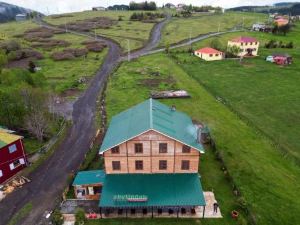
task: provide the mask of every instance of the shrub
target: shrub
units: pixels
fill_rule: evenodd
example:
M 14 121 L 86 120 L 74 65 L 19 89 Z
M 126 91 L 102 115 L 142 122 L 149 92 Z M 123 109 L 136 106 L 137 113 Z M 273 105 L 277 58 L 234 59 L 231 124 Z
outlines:
M 20 49 L 21 47 L 19 43 L 14 40 L 10 40 L 10 41 L 5 42 L 0 45 L 0 49 L 1 49 L 5 50 L 6 54 L 10 53 L 11 51 L 15 51 Z
M 53 225 L 62 225 L 64 221 L 63 217 L 60 211 L 56 209 L 55 209 L 51 216 L 51 221 Z
M 85 223 L 87 219 L 86 220 L 85 212 L 82 208 L 78 208 L 76 211 L 75 216 L 75 225 L 80 225 Z

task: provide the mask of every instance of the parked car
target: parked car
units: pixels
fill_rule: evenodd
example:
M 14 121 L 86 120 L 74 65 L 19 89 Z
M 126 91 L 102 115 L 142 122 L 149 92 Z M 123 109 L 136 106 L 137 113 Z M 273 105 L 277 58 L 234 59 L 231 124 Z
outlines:
M 266 59 L 266 61 L 273 63 L 274 63 L 274 57 L 272 56 L 267 56 Z

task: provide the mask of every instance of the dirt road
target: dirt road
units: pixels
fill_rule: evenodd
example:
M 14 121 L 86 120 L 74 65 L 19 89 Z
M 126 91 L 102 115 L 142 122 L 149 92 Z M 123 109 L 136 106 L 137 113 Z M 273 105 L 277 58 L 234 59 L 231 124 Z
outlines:
M 115 69 L 120 61 L 121 49 L 117 44 L 110 40 L 99 37 L 97 38 L 103 41 L 109 46 L 109 51 L 101 67 L 95 76 L 89 87 L 77 101 L 74 105 L 72 117 L 73 123 L 66 136 L 66 137 L 53 154 L 35 171 L 28 177 L 33 181 L 27 184 L 22 188 L 7 196 L 4 200 L 0 202 L 0 225 L 6 225 L 13 215 L 17 212 L 27 203 L 31 202 L 33 206 L 29 216 L 20 222 L 20 224 L 30 225 L 47 224 L 50 222 L 45 219 L 45 211 L 52 210 L 59 199 L 63 191 L 67 184 L 68 175 L 77 170 L 80 164 L 83 160 L 86 153 L 89 148 L 90 143 L 95 134 L 96 130 L 94 123 L 94 119 L 95 115 L 97 98 L 102 89 L 105 82 L 110 73 Z M 148 43 L 140 52 L 140 54 L 150 50 L 156 46 L 160 39 L 161 29 L 168 19 L 155 25 Z M 90 36 L 85 33 L 71 32 L 76 34 Z

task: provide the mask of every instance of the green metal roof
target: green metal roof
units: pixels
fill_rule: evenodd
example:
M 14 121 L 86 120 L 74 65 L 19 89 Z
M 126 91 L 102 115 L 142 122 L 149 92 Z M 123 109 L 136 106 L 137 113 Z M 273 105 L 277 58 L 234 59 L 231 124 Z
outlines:
M 100 153 L 104 152 L 116 146 L 141 134 L 150 130 L 154 130 L 193 148 L 194 148 L 203 153 L 204 153 L 204 149 L 202 145 L 197 142 L 197 128 L 192 122 L 191 118 L 185 114 L 171 109 L 170 107 L 152 99 L 149 99 L 113 117 L 110 124 L 100 149 Z
M 159 206 L 157 207 L 166 206 L 202 206 L 206 204 L 203 193 L 202 188 L 198 174 L 192 173 L 194 174 L 126 174 L 106 175 L 99 204 L 100 207 L 140 207 Z M 128 201 L 126 197 L 139 199 L 147 197 L 147 201 Z
M 104 171 L 102 170 L 93 170 L 91 171 L 82 171 L 78 172 L 74 180 L 73 185 L 81 185 L 98 184 L 103 183 L 106 175 Z

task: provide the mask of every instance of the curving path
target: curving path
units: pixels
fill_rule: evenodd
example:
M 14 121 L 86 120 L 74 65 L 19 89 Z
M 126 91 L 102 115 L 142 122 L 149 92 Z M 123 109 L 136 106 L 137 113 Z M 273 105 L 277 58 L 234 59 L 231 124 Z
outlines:
M 67 184 L 68 175 L 77 170 L 85 155 L 89 147 L 91 141 L 95 134 L 96 130 L 94 120 L 96 109 L 96 101 L 108 77 L 118 65 L 122 61 L 128 58 L 121 55 L 121 50 L 119 45 L 109 39 L 98 36 L 97 39 L 105 42 L 109 46 L 109 51 L 101 67 L 93 79 L 89 87 L 75 103 L 73 107 L 73 113 L 72 115 L 73 123 L 71 127 L 68 131 L 66 137 L 51 156 L 36 170 L 28 177 L 33 181 L 27 184 L 22 188 L 17 190 L 0 202 L 0 225 L 6 225 L 13 215 L 17 212 L 27 203 L 31 202 L 33 207 L 30 213 L 20 224 L 31 225 L 39 225 L 50 223 L 45 218 L 45 211 L 51 211 L 59 201 L 62 193 Z M 148 43 L 143 48 L 132 53 L 130 58 L 137 58 L 141 56 L 164 51 L 164 48 L 154 50 L 157 46 L 161 37 L 161 31 L 164 25 L 170 20 L 169 14 L 166 19 L 155 25 L 152 30 Z M 181 47 L 200 40 L 213 36 L 219 35 L 228 32 L 222 32 L 202 36 L 171 47 L 172 48 Z M 71 33 L 94 38 L 94 35 L 82 32 L 68 31 Z M 41 25 L 50 28 L 54 27 L 40 21 Z
M 19 223 L 29 225 L 47 224 L 50 222 L 45 219 L 45 211 L 51 211 L 59 201 L 62 193 L 67 184 L 68 175 L 77 170 L 85 155 L 89 147 L 90 143 L 96 132 L 94 120 L 96 109 L 96 101 L 110 73 L 117 67 L 120 62 L 121 54 L 121 48 L 114 42 L 105 38 L 97 37 L 97 39 L 105 42 L 109 46 L 109 51 L 101 67 L 95 76 L 89 87 L 78 100 L 74 103 L 72 116 L 73 122 L 71 127 L 68 131 L 66 137 L 53 154 L 36 170 L 28 177 L 33 181 L 27 184 L 22 188 L 17 190 L 12 194 L 8 195 L 5 199 L 0 202 L 0 225 L 6 225 L 13 215 L 17 212 L 27 203 L 31 202 L 33 206 L 29 216 Z M 140 52 L 144 53 L 152 49 L 159 42 L 161 30 L 163 26 L 169 18 L 155 25 L 148 43 Z M 79 35 L 88 36 L 90 34 L 71 31 L 69 32 Z M 52 26 L 45 24 L 40 25 L 51 28 Z

